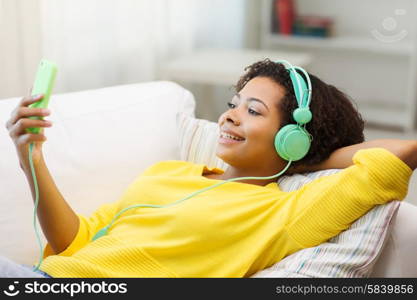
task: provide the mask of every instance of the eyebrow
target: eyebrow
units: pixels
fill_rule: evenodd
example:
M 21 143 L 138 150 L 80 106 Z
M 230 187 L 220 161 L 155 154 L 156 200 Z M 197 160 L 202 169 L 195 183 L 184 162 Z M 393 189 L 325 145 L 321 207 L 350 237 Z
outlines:
M 250 97 L 245 100 L 249 102 L 251 101 L 255 101 L 260 103 L 264 105 L 267 110 L 269 111 L 269 110 L 266 104 L 261 100 L 253 97 Z M 240 99 L 241 99 L 241 95 L 238 93 L 236 93 L 235 96 L 236 96 Z

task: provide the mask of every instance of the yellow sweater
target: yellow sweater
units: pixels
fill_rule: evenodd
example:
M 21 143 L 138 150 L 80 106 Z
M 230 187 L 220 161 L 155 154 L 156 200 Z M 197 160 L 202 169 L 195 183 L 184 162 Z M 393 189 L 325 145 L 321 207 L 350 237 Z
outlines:
M 166 204 L 174 202 L 198 190 L 221 181 L 201 176 L 206 169 L 222 174 L 223 170 L 183 161 L 165 161 L 154 164 L 143 172 L 128 188 L 119 201 L 103 205 L 89 217 L 79 215 L 80 226 L 76 237 L 66 250 L 55 256 L 48 243 L 44 251 L 44 260 L 40 269 L 54 277 L 246 277 L 279 261 L 293 252 L 322 243 L 349 227 L 352 222 L 363 215 L 374 206 L 392 200 L 402 200 L 406 195 L 412 170 L 396 156 L 384 149 L 375 148 L 357 151 L 353 159 L 354 165 L 334 175 L 322 177 L 293 192 L 283 192 L 275 182 L 262 186 L 237 182 L 230 182 L 197 195 L 176 205 L 163 208 L 134 208 L 123 213 L 111 227 L 108 234 L 92 242 L 91 239 L 98 230 L 107 225 L 115 214 L 125 207 L 136 204 Z

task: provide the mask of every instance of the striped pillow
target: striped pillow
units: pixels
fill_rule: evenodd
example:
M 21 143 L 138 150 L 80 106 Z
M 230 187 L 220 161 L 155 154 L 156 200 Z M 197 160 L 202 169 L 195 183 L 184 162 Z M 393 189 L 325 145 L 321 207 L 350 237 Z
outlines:
M 368 277 L 383 248 L 392 219 L 398 210 L 400 201 L 392 201 L 387 204 L 376 206 L 352 224 L 349 229 L 342 232 L 328 241 L 317 246 L 301 250 L 286 257 L 279 262 L 267 268 L 252 275 L 252 277 Z M 197 163 L 204 163 L 211 167 L 226 169 L 228 165 L 215 155 L 219 130 L 217 123 L 192 117 L 180 112 L 177 117 L 179 135 L 181 160 Z M 322 176 L 330 175 L 340 171 L 335 169 L 280 177 L 277 182 L 283 191 L 291 191 L 299 189 L 305 184 Z
M 217 167 L 225 170 L 228 166 L 226 163 L 216 156 L 217 139 L 219 134 L 219 128 L 217 123 L 216 123 L 201 119 L 198 119 L 181 112 L 177 114 L 177 124 L 179 135 L 180 159 L 186 161 L 197 163 L 204 163 L 211 167 Z

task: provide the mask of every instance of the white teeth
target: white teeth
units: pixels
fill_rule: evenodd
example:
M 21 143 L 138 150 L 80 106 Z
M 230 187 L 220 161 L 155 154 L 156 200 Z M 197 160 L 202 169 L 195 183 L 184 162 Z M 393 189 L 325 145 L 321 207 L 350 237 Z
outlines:
M 245 139 L 241 138 L 240 138 L 229 134 L 224 132 L 221 132 L 221 137 L 226 138 L 232 139 L 237 141 L 241 141 Z

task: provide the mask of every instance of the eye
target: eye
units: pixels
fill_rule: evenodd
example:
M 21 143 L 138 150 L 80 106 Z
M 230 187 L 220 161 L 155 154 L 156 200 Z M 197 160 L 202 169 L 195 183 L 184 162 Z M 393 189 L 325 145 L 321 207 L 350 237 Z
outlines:
M 248 110 L 249 114 L 256 115 L 254 116 L 259 115 L 261 114 L 257 112 L 252 109 L 249 108 Z M 231 109 L 235 108 L 237 106 L 231 102 L 227 102 L 227 106 Z
M 231 103 L 232 102 L 227 102 L 227 106 L 230 108 L 235 108 L 235 104 Z
M 260 115 L 261 114 L 249 108 L 248 110 L 250 114 L 256 115 Z

